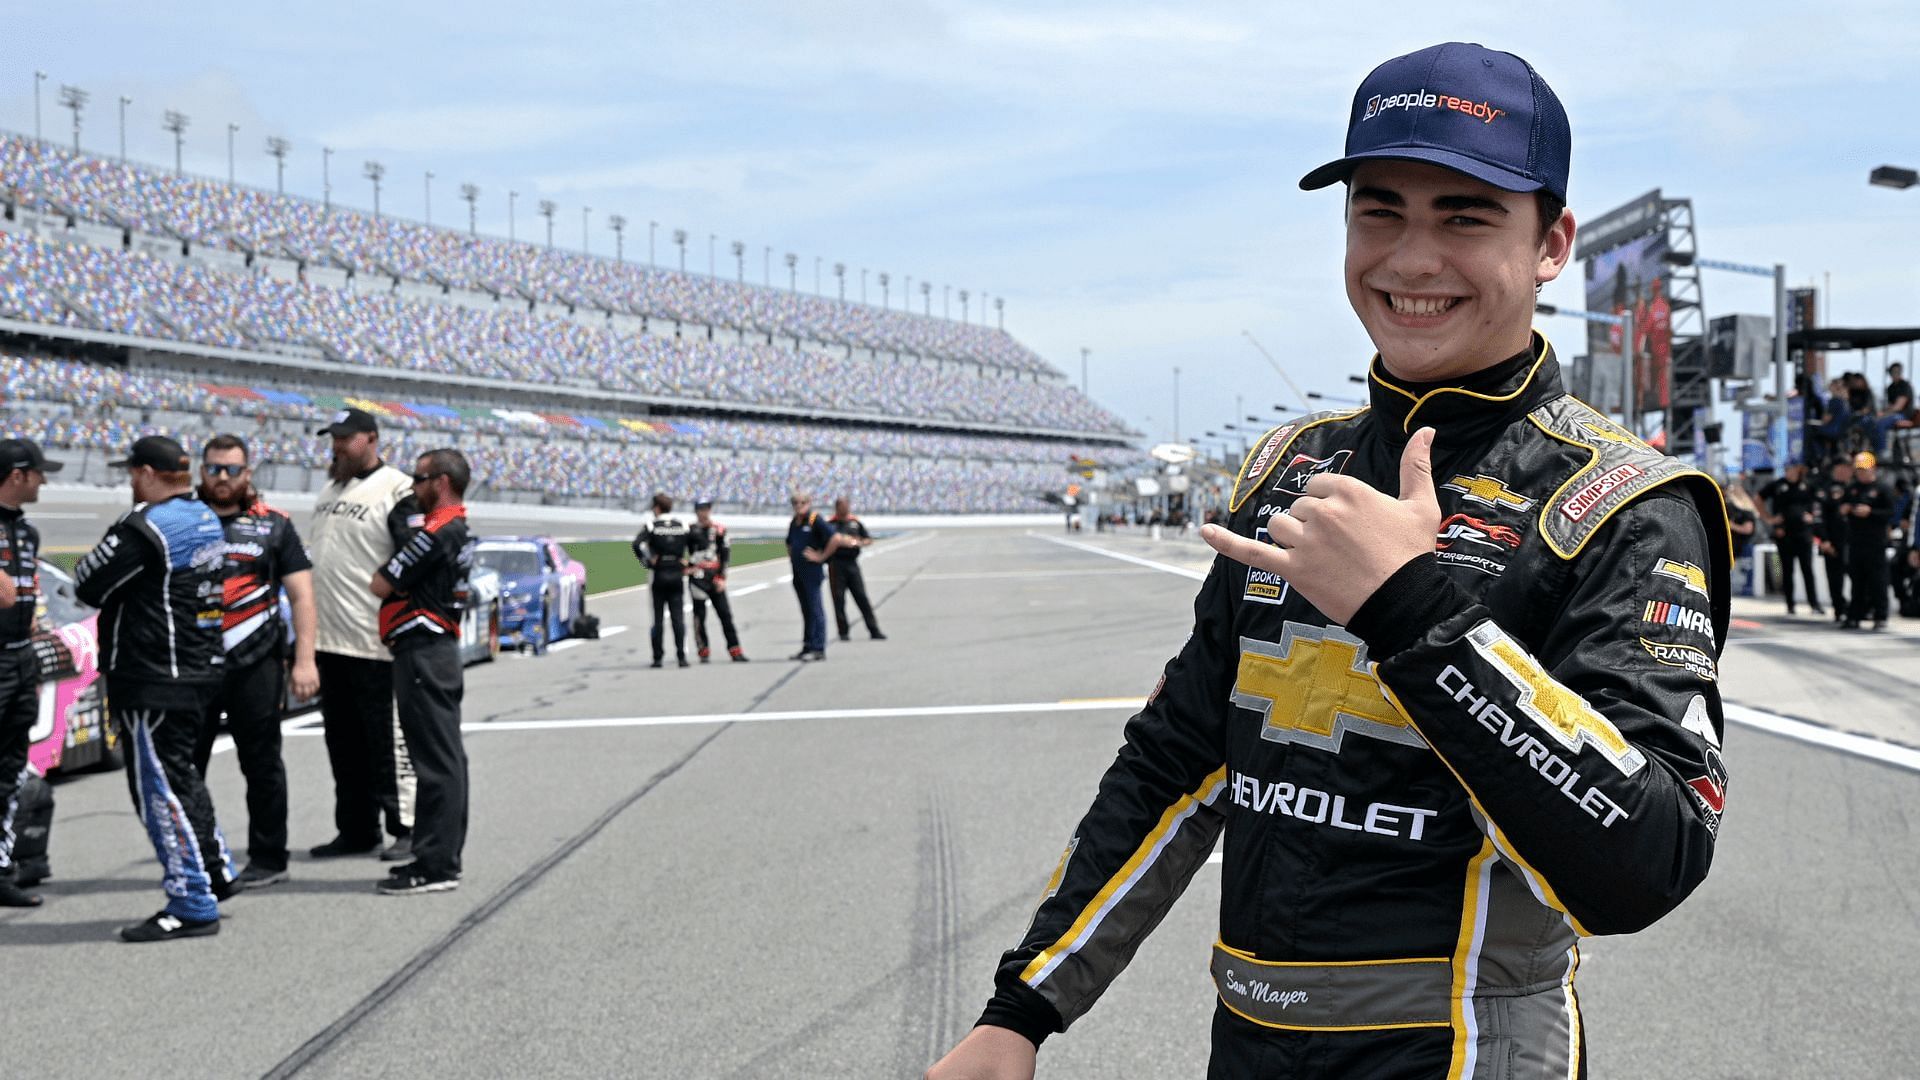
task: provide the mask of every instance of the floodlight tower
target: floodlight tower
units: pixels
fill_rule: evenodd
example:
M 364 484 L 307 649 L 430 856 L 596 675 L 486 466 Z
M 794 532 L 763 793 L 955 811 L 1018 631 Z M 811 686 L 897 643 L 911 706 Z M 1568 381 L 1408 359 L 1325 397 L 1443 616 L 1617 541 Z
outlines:
M 550 250 L 553 245 L 554 216 L 557 210 L 557 205 L 552 199 L 542 199 L 538 205 L 539 213 L 546 218 L 546 245 Z
M 920 288 L 923 296 L 924 310 L 924 314 L 930 317 L 931 301 L 931 294 L 932 286 L 930 282 L 923 281 Z
M 190 122 L 190 116 L 171 108 L 163 113 L 163 128 L 173 134 L 176 148 L 176 176 L 182 175 L 182 158 L 184 133 Z
M 608 219 L 608 226 L 616 234 L 616 262 L 624 262 L 623 241 L 624 228 L 627 224 L 626 216 L 619 214 L 611 214 Z
M 277 136 L 269 136 L 265 143 L 267 153 L 276 159 L 276 194 L 284 195 L 284 175 L 285 161 L 291 147 L 290 141 L 283 137 Z
M 672 234 L 672 238 L 678 249 L 678 264 L 680 273 L 685 274 L 686 250 L 686 244 L 689 236 L 685 229 L 675 229 Z
M 76 86 L 63 84 L 60 90 L 60 105 L 72 111 L 73 148 L 76 153 L 80 150 L 80 137 L 82 122 L 82 112 L 90 96 L 88 92 Z
M 424 207 L 424 223 L 431 226 L 431 187 L 435 174 L 430 170 L 426 170 L 423 175 Z
M 362 175 L 372 182 L 374 215 L 377 220 L 380 215 L 380 199 L 381 183 L 386 171 L 385 166 L 380 162 L 373 160 L 369 160 L 364 163 Z
M 746 248 L 744 242 L 736 240 L 730 244 L 730 249 L 736 260 L 736 278 L 738 284 L 744 284 L 744 255 Z
M 132 98 L 121 94 L 118 99 L 118 135 L 119 157 L 120 163 L 124 165 L 126 161 L 126 107 L 132 103 Z
M 847 268 L 843 262 L 836 262 L 832 268 L 838 284 L 838 297 L 840 302 L 844 304 L 846 299 L 845 277 Z
M 790 292 L 797 292 L 797 271 L 798 255 L 790 252 L 785 254 L 784 261 L 790 275 Z
M 994 301 L 999 331 L 1004 332 L 1004 298 L 996 297 Z
M 460 187 L 461 198 L 469 203 L 469 225 L 470 237 L 477 237 L 477 199 L 480 193 L 480 189 L 475 183 L 465 182 Z
M 967 289 L 962 288 L 957 292 L 962 305 L 963 319 L 963 326 L 969 323 L 968 309 L 969 293 Z
M 890 310 L 890 276 L 888 272 L 883 271 L 878 273 L 877 280 L 883 292 L 883 310 Z
M 227 132 L 228 182 L 231 187 L 235 181 L 235 136 L 239 129 L 239 125 L 230 121 L 227 125 Z

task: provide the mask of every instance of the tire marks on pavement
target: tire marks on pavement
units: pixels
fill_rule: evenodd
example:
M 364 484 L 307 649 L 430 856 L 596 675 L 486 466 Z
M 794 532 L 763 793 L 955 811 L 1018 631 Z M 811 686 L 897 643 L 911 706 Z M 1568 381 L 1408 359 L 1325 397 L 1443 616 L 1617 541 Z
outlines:
M 911 923 L 912 938 L 908 952 L 909 979 L 903 993 L 893 1075 L 914 1076 L 940 1057 L 957 1040 L 961 1014 L 958 940 L 962 925 L 960 881 L 954 839 L 943 793 L 938 786 L 930 790 L 920 814 L 918 854 L 919 882 Z

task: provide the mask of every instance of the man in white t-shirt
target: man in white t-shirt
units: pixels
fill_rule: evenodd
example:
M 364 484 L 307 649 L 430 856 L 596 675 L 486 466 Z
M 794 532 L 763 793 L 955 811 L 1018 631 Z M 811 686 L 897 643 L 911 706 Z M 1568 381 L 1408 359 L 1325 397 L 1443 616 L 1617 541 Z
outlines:
M 318 620 L 317 653 L 325 740 L 334 777 L 336 837 L 310 850 L 315 858 L 365 854 L 380 848 L 382 816 L 394 842 L 379 853 L 384 861 L 405 860 L 411 856 L 412 773 L 394 710 L 391 654 L 379 637 L 378 602 L 365 585 L 412 532 L 421 513 L 411 494 L 411 476 L 382 462 L 377 420 L 365 410 L 347 407 L 316 433 L 333 438 L 329 482 L 318 496 L 308 535 Z

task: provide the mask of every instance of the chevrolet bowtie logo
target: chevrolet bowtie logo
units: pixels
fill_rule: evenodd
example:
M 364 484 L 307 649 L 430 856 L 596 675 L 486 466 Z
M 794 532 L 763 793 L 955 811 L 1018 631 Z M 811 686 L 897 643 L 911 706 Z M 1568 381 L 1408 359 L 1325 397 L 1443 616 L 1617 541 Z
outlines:
M 1645 445 L 1642 441 L 1618 426 L 1588 421 L 1581 424 L 1583 428 L 1596 437 L 1604 441 L 1631 446 Z
M 1657 562 L 1652 572 L 1656 575 L 1670 578 L 1679 581 L 1687 589 L 1703 596 L 1709 596 L 1705 571 L 1700 567 L 1691 563 L 1662 558 Z
M 1528 511 L 1535 505 L 1535 501 L 1511 490 L 1499 478 L 1479 474 L 1471 476 L 1458 475 L 1440 486 L 1444 489 L 1461 493 L 1467 501 L 1477 502 L 1488 506 L 1503 507 L 1522 512 Z
M 1345 735 L 1350 732 L 1405 745 L 1425 747 L 1425 740 L 1387 703 L 1367 663 L 1364 642 L 1338 628 L 1309 626 L 1287 621 L 1279 644 L 1243 637 L 1235 687 L 1231 699 L 1234 704 L 1265 716 L 1262 739 L 1283 743 L 1300 743 L 1338 754 Z

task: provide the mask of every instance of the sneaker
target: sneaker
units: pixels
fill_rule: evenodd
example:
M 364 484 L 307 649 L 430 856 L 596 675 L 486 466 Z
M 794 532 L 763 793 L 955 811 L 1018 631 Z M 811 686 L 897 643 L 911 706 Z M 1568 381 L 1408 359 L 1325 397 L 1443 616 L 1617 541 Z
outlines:
M 659 669 L 664 666 L 663 658 L 656 658 L 651 661 L 650 668 Z
M 816 650 L 803 652 L 799 658 L 802 662 L 822 662 L 827 658 L 824 651 Z
M 1824 616 L 1826 614 L 1823 608 L 1817 605 L 1814 605 L 1810 607 L 1811 614 L 1818 617 Z
M 698 651 L 698 657 L 701 663 L 708 663 L 710 659 L 710 649 L 701 647 Z
M 691 665 L 688 659 L 684 656 L 677 657 L 677 667 L 682 669 L 691 667 Z
M 17 908 L 28 908 L 41 906 L 44 900 L 40 895 L 28 893 L 12 880 L 0 879 L 0 907 Z
M 321 859 L 362 855 L 374 852 L 379 846 L 378 838 L 362 842 L 352 841 L 344 837 L 337 838 L 309 849 L 310 858 Z
M 219 919 L 201 921 L 185 919 L 163 910 L 141 922 L 122 927 L 118 933 L 123 941 L 131 943 L 144 943 L 213 935 L 220 931 Z
M 888 639 L 886 634 L 876 631 L 870 635 L 870 640 L 877 641 L 883 641 Z
M 1884 631 L 1887 624 L 1885 619 L 1874 619 L 1872 625 L 1872 630 L 1877 631 Z
M 391 844 L 380 851 L 379 856 L 380 861 L 387 862 L 399 862 L 410 859 L 412 855 L 412 844 L 410 836 L 396 837 Z
M 231 899 L 243 891 L 244 886 L 239 885 L 236 878 L 229 878 L 223 873 L 209 875 L 209 890 L 217 901 L 223 902 Z
M 402 876 L 391 876 L 376 885 L 376 889 L 382 896 L 406 896 L 453 890 L 459 888 L 458 878 L 430 876 L 417 870 Z
M 745 662 L 749 662 L 749 658 L 745 656 L 741 648 L 737 647 L 729 650 L 732 661 L 738 663 Z
M 409 862 L 390 867 L 387 874 L 388 878 L 402 878 L 416 873 L 419 869 L 417 862 Z
M 846 631 L 840 631 L 838 635 L 840 641 L 845 642 L 851 642 L 850 634 Z
M 249 863 L 234 880 L 234 884 L 239 891 L 247 891 L 264 888 L 290 879 L 290 874 L 285 867 L 275 869 L 263 867 L 256 863 Z

